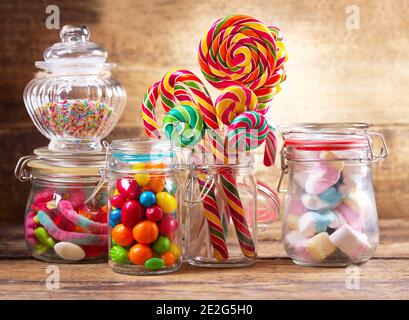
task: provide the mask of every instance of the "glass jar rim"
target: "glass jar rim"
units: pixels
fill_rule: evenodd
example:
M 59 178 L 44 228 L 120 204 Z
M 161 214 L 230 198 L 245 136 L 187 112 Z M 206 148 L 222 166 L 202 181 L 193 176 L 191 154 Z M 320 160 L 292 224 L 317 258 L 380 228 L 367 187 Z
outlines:
M 369 132 L 369 125 L 365 123 L 344 122 L 346 123 L 298 123 L 283 127 L 280 128 L 284 142 L 284 148 L 292 147 L 298 150 L 311 151 L 333 151 L 346 150 L 367 149 L 370 147 Z

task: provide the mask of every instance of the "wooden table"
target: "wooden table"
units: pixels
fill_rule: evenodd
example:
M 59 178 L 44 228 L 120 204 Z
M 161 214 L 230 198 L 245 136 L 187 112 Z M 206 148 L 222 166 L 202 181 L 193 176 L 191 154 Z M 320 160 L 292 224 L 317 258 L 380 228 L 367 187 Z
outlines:
M 268 233 L 262 234 L 259 249 L 260 257 L 253 267 L 237 269 L 226 269 L 220 270 L 196 268 L 185 265 L 179 272 L 163 276 L 142 277 L 121 275 L 112 272 L 106 264 L 70 265 L 58 265 L 60 272 L 60 290 L 48 290 L 44 282 L 47 277 L 46 268 L 50 265 L 31 259 L 25 247 L 21 228 L 13 226 L 0 228 L 0 299 L 338 299 L 409 299 L 409 219 L 381 220 L 381 241 L 374 258 L 367 263 L 354 269 L 336 268 L 310 268 L 294 265 L 285 254 L 279 241 L 280 235 L 279 223 L 274 224 Z M 359 289 L 348 289 L 349 284 L 358 283 L 347 279 L 359 273 Z

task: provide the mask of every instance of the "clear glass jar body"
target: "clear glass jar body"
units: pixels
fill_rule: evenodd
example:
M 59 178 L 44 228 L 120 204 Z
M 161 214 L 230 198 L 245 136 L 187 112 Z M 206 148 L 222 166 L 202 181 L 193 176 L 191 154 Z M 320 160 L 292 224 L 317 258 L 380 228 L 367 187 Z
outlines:
M 182 239 L 180 215 L 181 211 L 180 192 L 177 171 L 171 143 L 167 141 L 158 141 L 142 139 L 137 140 L 120 140 L 112 142 L 112 159 L 110 169 L 108 189 L 109 199 L 109 265 L 115 272 L 138 275 L 154 275 L 168 273 L 176 271 L 180 268 L 182 261 Z
M 238 267 L 251 265 L 255 262 L 257 255 L 257 219 L 256 215 L 257 205 L 257 182 L 255 178 L 253 167 L 238 165 L 213 165 L 209 166 L 198 166 L 190 171 L 185 200 L 185 257 L 191 265 L 207 267 Z
M 56 151 L 96 151 L 102 149 L 100 141 L 111 132 L 122 114 L 126 100 L 126 94 L 120 83 L 111 77 L 110 72 L 84 73 L 67 73 L 41 72 L 32 80 L 27 85 L 24 91 L 24 101 L 30 117 L 40 132 L 50 140 L 49 149 Z
M 350 127 L 328 125 L 305 130 L 298 128 L 284 133 L 285 144 L 282 155 L 283 170 L 288 174 L 288 184 L 284 212 L 282 237 L 285 250 L 296 264 L 311 266 L 341 266 L 364 263 L 373 256 L 379 241 L 379 233 L 378 218 L 372 180 L 371 163 L 377 159 L 373 153 L 373 144 L 367 126 L 358 125 Z
M 100 182 L 99 168 L 103 168 L 103 162 L 95 163 L 91 166 L 77 166 L 71 162 L 69 168 L 60 163 L 52 163 L 37 156 L 26 162 L 28 170 L 21 166 L 23 174 L 18 175 L 21 181 L 31 181 L 32 185 L 31 191 L 27 202 L 24 225 L 25 229 L 25 238 L 28 249 L 34 258 L 48 262 L 67 263 L 85 263 L 102 262 L 107 260 L 108 243 L 107 208 L 105 190 L 100 189 L 92 199 L 87 200 Z

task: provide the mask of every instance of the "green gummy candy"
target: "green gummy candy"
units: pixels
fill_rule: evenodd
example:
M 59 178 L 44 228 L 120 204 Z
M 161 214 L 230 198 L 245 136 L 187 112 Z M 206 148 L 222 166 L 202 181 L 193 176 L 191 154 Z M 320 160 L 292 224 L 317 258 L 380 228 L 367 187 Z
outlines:
M 165 265 L 164 260 L 160 258 L 151 258 L 147 260 L 144 265 L 145 265 L 145 267 L 151 270 L 157 270 L 161 268 Z
M 37 254 L 41 254 L 39 255 L 46 253 L 49 249 L 49 247 L 44 245 L 40 243 L 39 243 L 35 245 L 34 248 Z
M 171 244 L 170 239 L 165 236 L 161 236 L 153 243 L 152 248 L 155 252 L 161 254 L 165 252 L 170 250 Z
M 50 248 L 53 248 L 55 244 L 54 240 L 49 236 L 46 230 L 42 227 L 39 227 L 34 230 L 34 234 L 41 244 Z
M 125 263 L 129 262 L 127 250 L 122 247 L 115 245 L 117 246 L 113 246 L 110 251 L 110 257 L 113 262 L 121 264 L 125 264 Z

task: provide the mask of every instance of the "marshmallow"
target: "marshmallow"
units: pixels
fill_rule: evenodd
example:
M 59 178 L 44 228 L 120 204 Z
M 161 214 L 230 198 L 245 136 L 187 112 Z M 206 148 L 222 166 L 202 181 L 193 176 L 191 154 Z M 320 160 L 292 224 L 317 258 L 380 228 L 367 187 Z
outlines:
M 306 249 L 309 254 L 316 260 L 318 261 L 322 261 L 323 260 L 329 256 L 334 252 L 335 252 L 336 248 L 330 240 L 329 235 L 327 232 L 321 232 L 308 240 L 305 244 Z
M 318 233 L 326 231 L 328 227 L 334 229 L 339 227 L 341 222 L 333 211 L 327 211 L 323 213 L 313 212 L 315 211 L 310 211 L 305 214 L 299 219 L 298 228 L 301 233 L 304 237 L 310 237 Z
M 317 211 L 328 209 L 332 206 L 326 202 L 315 195 L 306 194 L 302 194 L 301 199 L 302 203 L 307 209 Z
M 345 201 L 344 201 L 335 208 L 334 211 L 339 217 L 343 217 L 348 224 L 353 228 L 356 230 L 361 231 L 362 229 L 363 222 L 362 215 L 350 208 Z
M 338 182 L 337 187 L 343 198 L 349 197 L 348 196 L 349 194 L 357 188 L 357 181 L 356 183 L 355 179 L 349 178 L 343 178 L 341 183 L 339 183 Z
M 304 245 L 305 241 L 305 239 L 303 235 L 298 231 L 295 230 L 290 232 L 285 236 L 285 241 L 291 249 L 298 249 Z
M 329 204 L 327 205 L 331 207 L 332 207 L 339 203 L 343 198 L 343 194 L 335 187 L 333 186 L 331 187 L 325 191 L 323 193 L 319 194 L 319 198 Z
M 305 184 L 305 188 L 306 192 L 312 195 L 317 195 L 322 193 L 338 182 L 340 178 L 340 171 L 333 167 L 329 165 L 325 164 L 326 165 L 321 165 L 311 170 L 306 179 Z
M 366 237 L 362 234 L 351 228 L 348 224 L 344 224 L 344 225 L 329 236 L 329 240 L 331 241 L 333 245 L 340 249 L 343 253 L 347 254 L 350 258 L 355 259 L 361 255 L 365 254 L 370 250 L 371 246 Z
M 329 161 L 329 165 L 330 165 L 336 169 L 336 170 L 341 171 L 343 170 L 345 165 L 344 161 L 338 160 L 340 157 L 334 153 L 332 152 L 321 152 L 320 157 L 322 159 L 330 160 Z
M 367 217 L 374 213 L 376 214 L 376 208 L 372 207 L 375 202 L 374 198 L 373 200 L 369 199 L 368 193 L 366 191 L 360 190 L 356 190 L 352 192 L 351 191 L 348 197 L 343 201 L 347 206 L 357 213 L 364 217 Z

